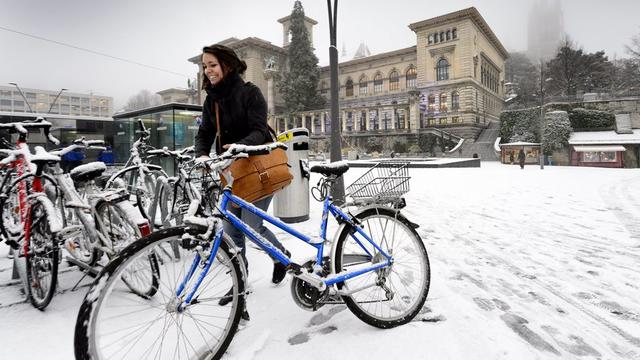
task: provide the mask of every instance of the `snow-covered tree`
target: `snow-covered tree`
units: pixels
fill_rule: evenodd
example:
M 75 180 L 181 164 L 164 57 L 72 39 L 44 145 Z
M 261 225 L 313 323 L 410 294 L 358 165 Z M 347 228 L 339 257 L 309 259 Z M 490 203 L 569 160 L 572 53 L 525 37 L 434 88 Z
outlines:
M 572 129 L 568 113 L 565 111 L 553 111 L 545 114 L 544 122 L 543 139 L 542 138 L 543 153 L 550 156 L 554 150 L 563 148 L 568 142 Z
M 509 56 L 505 63 L 505 74 L 506 80 L 517 97 L 512 101 L 508 103 L 509 108 L 524 108 L 538 104 L 538 98 L 534 95 L 538 92 L 539 76 L 539 71 L 524 53 L 512 52 Z
M 130 97 L 127 102 L 125 106 L 125 110 L 128 111 L 141 109 L 154 106 L 161 104 L 161 99 L 160 95 L 153 93 L 147 89 L 143 89 L 136 94 Z
M 284 69 L 277 82 L 277 86 L 282 95 L 285 102 L 286 111 L 290 114 L 306 110 L 316 109 L 324 106 L 324 98 L 318 93 L 318 85 L 320 73 L 318 65 L 318 59 L 313 52 L 305 22 L 305 15 L 304 10 L 300 1 L 296 1 L 291 16 L 291 28 L 290 26 L 291 40 L 288 49 L 288 66 Z

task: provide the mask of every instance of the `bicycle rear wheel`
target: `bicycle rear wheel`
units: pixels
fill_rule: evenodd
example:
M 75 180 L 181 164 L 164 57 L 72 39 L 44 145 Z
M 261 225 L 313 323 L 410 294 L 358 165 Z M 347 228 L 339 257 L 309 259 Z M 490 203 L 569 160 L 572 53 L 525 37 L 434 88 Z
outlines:
M 49 222 L 49 216 L 41 203 L 36 201 L 31 204 L 31 218 L 29 244 L 29 249 L 26 256 L 26 268 L 28 297 L 33 306 L 40 310 L 44 310 L 50 302 L 56 290 L 59 255 L 58 245 L 51 233 Z
M 391 266 L 357 276 L 337 285 L 338 289 L 355 292 L 342 298 L 350 310 L 359 318 L 368 324 L 381 328 L 389 328 L 404 324 L 410 321 L 418 314 L 427 298 L 430 282 L 430 267 L 427 252 L 420 237 L 409 222 L 394 210 L 382 207 L 368 209 L 355 216 L 360 220 L 363 229 L 380 248 L 393 257 L 393 262 Z M 340 232 L 335 246 L 332 264 L 335 273 L 346 271 L 367 264 L 380 262 L 385 260 L 384 256 L 359 234 L 353 234 L 353 228 L 347 226 Z
M 187 242 L 181 241 L 186 231 L 186 227 L 176 227 L 158 231 L 135 242 L 125 249 L 105 267 L 90 289 L 81 306 L 76 323 L 74 345 L 76 359 L 108 359 L 112 358 L 133 359 L 151 358 L 158 359 L 219 359 L 227 348 L 236 330 L 244 304 L 244 281 L 238 257 L 232 256 L 224 241 L 218 252 L 216 258 L 199 288 L 190 306 L 181 312 L 176 310 L 181 300 L 176 297 L 176 290 L 192 266 L 196 251 L 185 248 Z M 151 275 L 138 272 L 137 264 L 144 263 L 150 254 L 157 256 L 157 265 L 161 278 L 156 294 L 145 298 L 131 292 L 128 286 L 119 280 L 128 272 L 137 273 L 140 279 Z M 232 289 L 233 297 L 231 304 L 221 306 L 217 303 L 227 292 Z M 175 242 L 179 243 L 180 258 L 176 258 L 171 255 Z M 198 266 L 191 282 L 196 280 L 202 268 Z

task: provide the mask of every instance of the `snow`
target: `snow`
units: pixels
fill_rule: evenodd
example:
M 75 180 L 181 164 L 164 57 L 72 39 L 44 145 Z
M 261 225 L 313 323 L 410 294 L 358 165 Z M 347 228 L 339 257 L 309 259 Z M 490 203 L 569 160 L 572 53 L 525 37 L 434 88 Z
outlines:
M 431 262 L 431 289 L 424 308 L 413 322 L 393 329 L 381 330 L 367 325 L 354 316 L 344 305 L 324 306 L 314 313 L 297 308 L 290 296 L 289 278 L 281 288 L 270 285 L 273 261 L 251 246 L 246 250 L 250 265 L 249 284 L 253 290 L 247 305 L 252 321 L 234 337 L 224 360 L 266 359 L 438 359 L 640 359 L 640 268 L 640 169 L 617 169 L 547 166 L 542 171 L 536 166 L 519 167 L 484 161 L 481 168 L 410 169 L 411 187 L 403 214 L 421 226 L 417 230 L 424 240 Z M 73 333 L 77 312 L 91 280 L 84 278 L 77 289 L 71 290 L 83 275 L 62 261 L 58 293 L 44 313 L 23 301 L 18 282 L 11 282 L 11 261 L 5 257 L 9 248 L 0 244 L 0 338 L 5 340 L 0 348 L 0 359 L 73 359 Z M 299 264 L 312 255 L 312 248 L 272 228 Z M 317 234 L 321 205 L 311 200 L 311 220 L 293 226 L 310 237 Z M 352 168 L 345 175 L 346 186 L 368 169 Z M 327 233 L 332 235 L 337 227 L 334 223 Z M 318 175 L 312 174 L 311 184 L 318 180 Z
M 71 176 L 76 175 L 87 174 L 96 171 L 105 171 L 106 167 L 105 163 L 99 161 L 93 162 L 92 162 L 78 166 L 74 168 L 70 171 Z
M 640 144 L 640 129 L 634 129 L 632 134 L 618 134 L 614 131 L 599 131 L 577 132 L 572 133 L 569 139 L 569 145 L 576 145 L 599 144 Z

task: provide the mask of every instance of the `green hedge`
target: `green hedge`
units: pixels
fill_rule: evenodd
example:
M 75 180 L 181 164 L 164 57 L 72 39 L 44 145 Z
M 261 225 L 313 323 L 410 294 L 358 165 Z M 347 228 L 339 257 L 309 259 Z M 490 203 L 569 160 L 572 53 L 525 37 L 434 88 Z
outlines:
M 575 108 L 569 111 L 568 110 L 570 124 L 574 130 L 610 130 L 614 128 L 615 124 L 615 115 L 609 112 L 596 110 L 589 110 L 582 108 Z
M 540 115 L 539 108 L 529 108 L 529 109 L 505 111 L 502 112 L 500 116 L 500 121 L 501 125 L 500 134 L 503 143 L 510 142 L 514 136 L 518 137 L 520 141 L 527 138 L 530 142 L 535 140 L 528 137 L 536 137 L 539 132 L 539 120 Z

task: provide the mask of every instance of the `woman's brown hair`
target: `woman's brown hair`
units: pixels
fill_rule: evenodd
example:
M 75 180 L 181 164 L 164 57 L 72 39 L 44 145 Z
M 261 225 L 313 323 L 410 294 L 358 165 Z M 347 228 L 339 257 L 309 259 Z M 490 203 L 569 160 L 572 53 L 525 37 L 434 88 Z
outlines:
M 247 67 L 246 63 L 238 57 L 234 50 L 223 45 L 214 45 L 210 46 L 205 46 L 202 51 L 213 55 L 217 58 L 223 71 L 225 77 L 229 74 L 233 73 L 242 74 L 246 71 Z M 212 85 L 203 70 L 202 75 L 202 89 L 210 88 Z

